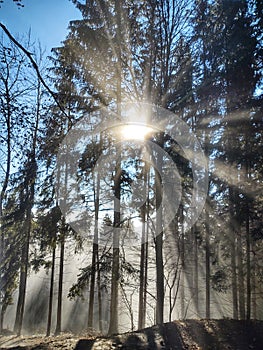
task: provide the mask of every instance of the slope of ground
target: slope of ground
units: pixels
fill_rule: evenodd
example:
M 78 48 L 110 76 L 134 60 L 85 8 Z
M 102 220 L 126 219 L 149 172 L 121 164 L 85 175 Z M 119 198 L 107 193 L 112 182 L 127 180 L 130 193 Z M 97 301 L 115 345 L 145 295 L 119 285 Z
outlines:
M 95 337 L 94 334 L 86 334 L 84 338 L 70 334 L 63 334 L 57 337 L 48 337 L 34 336 L 30 337 L 0 336 L 0 349 L 27 350 L 52 350 L 56 349 L 73 350 L 179 350 L 263 350 L 263 321 L 246 321 L 224 320 L 184 320 L 167 323 L 162 326 L 155 326 L 139 331 L 122 334 L 110 337 Z

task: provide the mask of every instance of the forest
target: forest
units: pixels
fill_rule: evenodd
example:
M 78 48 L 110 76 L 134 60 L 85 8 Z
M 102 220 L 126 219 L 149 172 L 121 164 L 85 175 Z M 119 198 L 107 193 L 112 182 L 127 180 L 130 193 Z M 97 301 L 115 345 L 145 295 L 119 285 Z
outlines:
M 0 35 L 0 333 L 57 335 L 67 332 L 96 331 L 106 335 L 138 330 L 176 320 L 208 319 L 263 320 L 263 172 L 262 105 L 263 3 L 258 0 L 71 0 L 81 13 L 82 19 L 70 21 L 66 38 L 48 54 L 26 34 L 15 36 L 1 22 Z M 23 12 L 23 0 L 16 2 Z

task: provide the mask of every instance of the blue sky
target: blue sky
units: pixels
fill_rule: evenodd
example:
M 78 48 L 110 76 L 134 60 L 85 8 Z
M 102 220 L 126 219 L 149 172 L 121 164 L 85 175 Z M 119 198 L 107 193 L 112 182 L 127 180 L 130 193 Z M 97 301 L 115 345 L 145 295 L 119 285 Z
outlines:
M 23 0 L 24 8 L 19 9 L 12 0 L 4 0 L 4 2 L 1 6 L 0 11 L 0 20 L 8 29 L 11 33 L 17 37 L 28 33 L 31 28 L 32 39 L 40 41 L 42 48 L 46 48 L 48 55 L 52 47 L 59 46 L 62 40 L 64 40 L 67 34 L 67 28 L 70 20 L 78 19 L 82 16 L 70 0 Z

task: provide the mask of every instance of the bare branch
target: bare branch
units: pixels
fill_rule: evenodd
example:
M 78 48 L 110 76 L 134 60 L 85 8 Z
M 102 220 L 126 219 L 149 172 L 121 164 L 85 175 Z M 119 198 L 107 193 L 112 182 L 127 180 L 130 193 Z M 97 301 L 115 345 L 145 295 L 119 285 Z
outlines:
M 46 83 L 42 76 L 40 72 L 37 64 L 33 58 L 31 53 L 20 44 L 12 35 L 5 26 L 1 23 L 0 22 L 0 26 L 12 42 L 22 51 L 23 51 L 30 61 L 33 67 L 37 74 L 38 78 L 41 82 L 45 88 L 50 94 L 53 98 L 55 102 L 59 108 L 62 113 L 67 117 L 67 115 L 63 108 L 59 102 L 56 96 L 56 95 L 49 87 Z

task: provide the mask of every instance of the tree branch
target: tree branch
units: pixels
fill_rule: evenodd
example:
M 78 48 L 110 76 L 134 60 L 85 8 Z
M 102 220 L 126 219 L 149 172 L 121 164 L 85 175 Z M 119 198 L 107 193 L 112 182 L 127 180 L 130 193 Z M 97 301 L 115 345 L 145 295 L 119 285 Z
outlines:
M 36 71 L 38 78 L 43 85 L 52 97 L 62 113 L 67 117 L 67 115 L 63 108 L 59 102 L 56 96 L 56 95 L 49 87 L 46 83 L 42 76 L 40 72 L 37 64 L 33 58 L 31 53 L 20 44 L 12 35 L 5 26 L 1 23 L 0 22 L 0 27 L 2 28 L 5 33 L 14 44 L 22 51 L 23 51 L 30 61 L 32 65 L 34 70 Z

